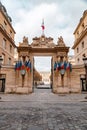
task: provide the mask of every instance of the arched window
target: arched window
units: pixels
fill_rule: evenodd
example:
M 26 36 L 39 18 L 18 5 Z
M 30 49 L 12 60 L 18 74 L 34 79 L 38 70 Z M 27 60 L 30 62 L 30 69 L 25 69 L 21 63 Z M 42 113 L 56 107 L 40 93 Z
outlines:
M 84 40 L 82 43 L 82 50 L 84 47 Z
M 77 46 L 77 53 L 79 53 L 79 48 Z
M 84 23 L 82 23 L 82 28 L 84 28 Z
M 77 61 L 79 64 L 80 59 L 78 57 Z

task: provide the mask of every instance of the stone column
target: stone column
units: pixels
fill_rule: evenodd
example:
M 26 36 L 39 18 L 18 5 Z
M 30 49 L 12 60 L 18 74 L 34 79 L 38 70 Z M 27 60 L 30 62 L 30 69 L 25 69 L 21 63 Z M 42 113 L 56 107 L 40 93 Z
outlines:
M 25 85 L 24 82 L 25 84 L 25 75 L 22 75 L 22 87 L 26 86 Z
M 30 58 L 31 66 L 31 70 L 27 71 L 27 82 L 29 94 L 30 93 L 34 92 L 33 91 L 33 56 L 30 55 L 29 58 Z
M 58 83 L 58 74 L 55 69 L 55 72 L 54 70 L 54 63 L 57 62 L 58 58 L 56 55 L 54 56 L 53 57 L 53 92 L 56 93 L 57 93 Z
M 65 74 L 61 75 L 61 87 L 64 87 L 64 75 Z
M 68 70 L 66 71 L 67 75 L 67 87 L 70 88 L 71 88 L 71 77 L 70 70 Z
M 19 84 L 19 70 L 16 70 L 15 73 L 15 82 L 16 88 Z

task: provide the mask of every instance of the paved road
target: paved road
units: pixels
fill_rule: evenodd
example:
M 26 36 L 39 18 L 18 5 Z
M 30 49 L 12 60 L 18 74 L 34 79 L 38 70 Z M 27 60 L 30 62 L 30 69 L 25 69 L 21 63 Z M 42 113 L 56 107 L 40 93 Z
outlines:
M 36 88 L 41 89 L 50 89 L 52 87 L 48 84 L 43 84 L 45 85 L 37 85 Z
M 83 98 L 87 95 L 85 94 L 77 94 L 59 95 L 56 94 L 56 95 L 51 92 L 51 89 L 35 89 L 34 93 L 33 93 L 29 95 L 4 94 L 0 94 L 0 97 L 1 95 L 2 99 L 0 99 L 0 130 L 87 130 L 87 104 L 86 99 Z

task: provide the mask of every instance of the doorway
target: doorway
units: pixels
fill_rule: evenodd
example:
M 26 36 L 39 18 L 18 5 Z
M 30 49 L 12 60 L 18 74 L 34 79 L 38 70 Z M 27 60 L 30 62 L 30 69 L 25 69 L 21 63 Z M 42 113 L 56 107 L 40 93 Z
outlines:
M 85 74 L 81 74 L 80 76 L 80 80 L 81 88 L 82 92 L 86 91 L 87 92 L 86 79 L 86 78 Z
M 5 92 L 5 78 L 0 78 L 0 92 Z
M 34 56 L 34 61 L 33 76 L 33 83 L 34 89 L 52 89 L 52 57 L 50 56 Z

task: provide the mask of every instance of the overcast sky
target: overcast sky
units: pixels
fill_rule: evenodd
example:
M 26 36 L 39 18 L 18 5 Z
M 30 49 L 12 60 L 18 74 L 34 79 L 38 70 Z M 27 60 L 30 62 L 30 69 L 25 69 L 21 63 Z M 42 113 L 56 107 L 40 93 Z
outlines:
M 81 18 L 84 11 L 85 10 L 87 9 L 87 0 L 1 0 L 2 4 L 5 5 L 6 8 L 9 15 L 12 19 L 12 23 L 15 30 L 16 31 L 15 40 L 16 45 L 18 45 L 18 43 L 22 41 L 23 37 L 23 36 L 27 36 L 29 40 L 29 44 L 30 43 L 32 42 L 32 38 L 36 36 L 40 37 L 42 33 L 41 26 L 42 20 L 44 17 L 45 31 L 45 36 L 49 37 L 50 36 L 54 38 L 54 42 L 56 45 L 58 38 L 58 37 L 62 36 L 67 46 L 73 47 L 74 37 L 73 33 L 76 27 L 79 22 L 80 18 Z M 70 55 L 74 54 L 72 50 L 71 48 L 69 53 Z M 46 66 L 47 68 L 47 65 Z

